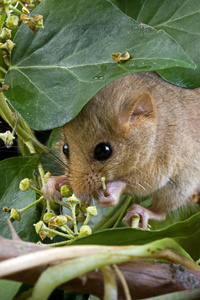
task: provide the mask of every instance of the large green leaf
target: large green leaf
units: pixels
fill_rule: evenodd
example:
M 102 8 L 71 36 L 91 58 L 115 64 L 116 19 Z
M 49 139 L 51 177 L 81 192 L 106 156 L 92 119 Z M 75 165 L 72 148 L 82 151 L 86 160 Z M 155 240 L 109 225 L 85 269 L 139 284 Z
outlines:
M 22 284 L 22 283 L 6 280 L 1 279 L 0 282 L 0 291 L 1 299 L 6 300 L 13 300 L 15 296 L 20 288 Z
M 107 229 L 93 234 L 89 236 L 75 240 L 73 244 L 88 244 L 111 245 L 141 245 L 157 240 L 165 238 L 173 238 L 193 257 L 194 261 L 200 258 L 200 230 L 199 226 L 200 218 L 200 213 L 195 214 L 195 215 L 184 221 L 178 222 L 166 228 L 160 230 L 146 231 L 130 228 Z
M 31 191 L 23 192 L 19 190 L 19 184 L 21 180 L 27 177 L 29 178 L 33 178 L 33 174 L 35 170 L 38 158 L 34 156 L 32 157 L 19 157 L 7 159 L 0 162 L 1 177 L 0 184 L 0 235 L 5 237 L 10 238 L 11 236 L 8 225 L 6 219 L 8 217 L 7 213 L 3 211 L 3 207 L 6 207 L 19 209 L 24 207 L 30 204 L 35 201 L 35 192 Z M 38 221 L 39 217 L 38 211 L 35 206 L 22 214 L 20 222 L 16 221 L 13 224 L 14 228 L 22 239 L 27 241 L 37 241 L 38 237 L 35 232 L 33 224 Z
M 129 17 L 108 1 L 104 0 L 59 0 L 61 1 L 48 0 L 41 3 L 33 13 L 41 13 L 44 17 L 44 30 L 40 30 L 36 35 L 32 34 L 27 26 L 21 26 L 16 35 L 14 40 L 16 44 L 12 54 L 12 65 L 6 76 L 5 83 L 11 87 L 6 94 L 11 103 L 22 115 L 31 127 L 38 130 L 54 128 L 60 126 L 74 118 L 84 105 L 96 92 L 115 79 L 130 73 L 155 70 L 173 67 L 184 67 L 189 68 L 195 66 L 180 46 L 163 31 L 146 26 L 140 26 L 139 22 Z M 112 60 L 110 53 L 125 52 L 127 50 L 131 55 L 131 59 L 124 63 L 118 64 Z
M 158 30 L 162 29 L 181 45 L 186 52 L 193 60 L 197 64 L 197 69 L 193 70 L 175 68 L 159 71 L 158 73 L 166 79 L 176 84 L 189 88 L 199 87 L 200 85 L 200 34 L 200 0 L 153 0 L 132 0 L 128 1 L 120 0 L 113 0 L 112 2 L 128 15 L 137 20 L 149 25 Z

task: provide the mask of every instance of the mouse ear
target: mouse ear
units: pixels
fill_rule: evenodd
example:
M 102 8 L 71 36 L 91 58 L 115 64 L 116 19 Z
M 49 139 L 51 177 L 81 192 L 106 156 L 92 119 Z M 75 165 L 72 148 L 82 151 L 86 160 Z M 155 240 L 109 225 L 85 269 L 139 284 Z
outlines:
M 155 105 L 150 94 L 151 93 L 145 93 L 140 95 L 128 104 L 124 109 L 119 115 L 119 126 L 125 130 L 126 132 L 130 129 L 132 125 L 135 125 L 142 122 L 148 121 L 153 122 L 151 121 L 155 119 Z

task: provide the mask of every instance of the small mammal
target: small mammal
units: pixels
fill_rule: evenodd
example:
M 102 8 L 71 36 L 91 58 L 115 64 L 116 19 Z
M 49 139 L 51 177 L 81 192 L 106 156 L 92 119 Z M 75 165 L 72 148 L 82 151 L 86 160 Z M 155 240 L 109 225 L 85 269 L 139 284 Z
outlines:
M 127 191 L 139 197 L 148 195 L 152 195 L 153 199 L 152 206 L 148 209 L 135 204 L 130 208 L 124 220 L 130 225 L 133 214 L 139 214 L 141 221 L 141 228 L 146 229 L 149 219 L 164 220 L 167 212 L 185 204 L 189 201 L 193 193 L 197 191 L 200 185 L 200 89 L 188 90 L 171 84 L 165 81 L 155 73 L 149 72 L 129 75 L 116 80 L 99 91 L 85 106 L 76 118 L 64 126 L 61 131 L 61 150 L 63 159 L 68 168 L 65 175 L 51 178 L 44 189 L 47 196 L 52 197 L 59 197 L 58 191 L 55 192 L 55 188 L 68 182 L 78 198 L 87 200 L 93 195 L 98 201 L 101 206 L 117 205 L 121 193 Z M 101 176 L 106 178 L 107 193 L 105 196 L 102 189 Z

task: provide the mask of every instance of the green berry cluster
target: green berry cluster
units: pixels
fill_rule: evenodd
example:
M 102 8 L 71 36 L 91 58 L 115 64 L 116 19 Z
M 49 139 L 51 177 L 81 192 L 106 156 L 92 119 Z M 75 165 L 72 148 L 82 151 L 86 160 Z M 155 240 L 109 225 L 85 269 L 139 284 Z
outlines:
M 82 205 L 81 201 L 73 194 L 72 188 L 68 185 L 64 185 L 60 188 L 60 192 L 63 197 L 62 201 L 54 201 L 59 205 L 67 207 L 69 211 L 69 215 L 65 214 L 58 214 L 54 207 L 53 203 L 44 197 L 42 189 L 38 187 L 36 182 L 28 178 L 24 178 L 19 184 L 19 188 L 23 193 L 31 189 L 36 192 L 36 201 L 25 207 L 21 209 L 12 208 L 4 207 L 3 210 L 8 213 L 9 213 L 12 220 L 19 221 L 21 220 L 21 214 L 35 205 L 39 204 L 39 203 L 43 205 L 41 220 L 34 225 L 36 231 L 42 240 L 46 238 L 50 238 L 51 240 L 56 236 L 60 236 L 64 238 L 62 242 L 58 243 L 50 244 L 52 246 L 67 244 L 77 238 L 86 236 L 92 233 L 92 230 L 88 224 L 91 217 L 97 217 L 97 210 L 95 206 Z M 47 181 L 50 175 L 49 173 L 44 175 Z
M 34 0 L 25 0 L 21 1 L 13 0 L 1 0 L 0 3 L 0 48 L 2 51 L 3 62 L 6 66 L 2 65 L 1 68 L 10 67 L 10 55 L 15 45 L 15 44 L 12 40 L 15 32 L 12 30 L 16 30 L 21 24 L 27 24 L 32 32 L 35 33 L 38 29 L 44 28 L 43 23 L 43 15 L 34 15 L 30 16 L 30 12 L 29 9 L 35 8 Z M 7 70 L 5 68 L 5 74 Z

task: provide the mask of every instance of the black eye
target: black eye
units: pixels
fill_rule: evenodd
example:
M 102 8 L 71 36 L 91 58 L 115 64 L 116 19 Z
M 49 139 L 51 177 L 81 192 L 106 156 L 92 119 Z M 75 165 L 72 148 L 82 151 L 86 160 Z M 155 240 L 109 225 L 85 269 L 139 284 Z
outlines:
M 112 154 L 112 148 L 110 144 L 106 142 L 102 142 L 98 144 L 97 144 L 94 149 L 94 159 L 100 161 L 104 161 L 110 158 Z
M 68 160 L 69 158 L 69 147 L 67 143 L 66 142 L 63 146 L 63 152 L 65 155 Z

